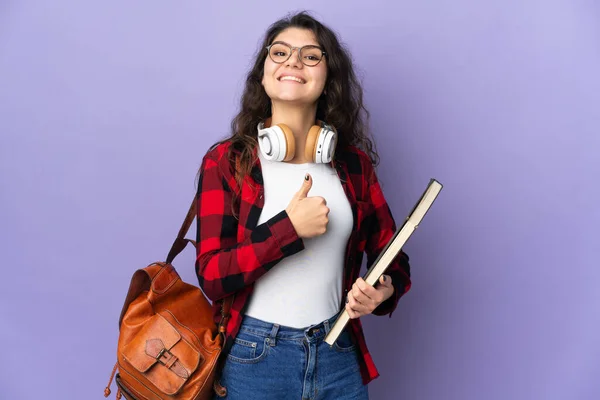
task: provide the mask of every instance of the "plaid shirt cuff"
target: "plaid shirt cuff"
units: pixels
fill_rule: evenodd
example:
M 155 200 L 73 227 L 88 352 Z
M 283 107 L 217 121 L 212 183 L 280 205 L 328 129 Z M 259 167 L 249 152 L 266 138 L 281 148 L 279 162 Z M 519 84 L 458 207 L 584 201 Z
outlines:
M 274 238 L 279 245 L 284 257 L 290 256 L 304 249 L 304 244 L 302 240 L 298 235 L 286 211 L 284 210 L 283 210 L 266 222 Z

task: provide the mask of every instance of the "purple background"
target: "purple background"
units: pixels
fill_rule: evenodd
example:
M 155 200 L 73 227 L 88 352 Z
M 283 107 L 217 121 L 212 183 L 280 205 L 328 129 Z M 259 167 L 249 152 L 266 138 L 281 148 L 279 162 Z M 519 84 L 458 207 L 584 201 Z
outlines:
M 194 193 L 195 173 L 208 146 L 227 134 L 250 60 L 266 27 L 289 10 L 308 8 L 337 31 L 350 48 L 363 80 L 382 161 L 378 172 L 395 216 L 401 221 L 432 176 L 440 180 L 446 188 L 405 250 L 411 255 L 414 285 L 392 318 L 365 317 L 367 339 L 382 376 L 369 387 L 373 399 L 511 399 L 600 399 L 600 269 L 598 251 L 600 152 L 600 7 L 597 1 L 361 1 L 289 1 L 235 2 L 178 1 L 26 2 L 0 1 L 0 227 L 4 282 L 0 295 L 1 398 L 19 399 L 100 398 L 115 360 L 118 318 L 133 270 L 164 258 Z M 185 280 L 196 284 L 190 248 L 174 263 Z

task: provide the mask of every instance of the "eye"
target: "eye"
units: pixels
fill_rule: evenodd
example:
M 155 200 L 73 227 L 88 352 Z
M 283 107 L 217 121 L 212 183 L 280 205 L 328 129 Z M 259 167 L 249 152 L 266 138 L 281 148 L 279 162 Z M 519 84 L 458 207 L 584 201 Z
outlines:
M 322 53 L 320 49 L 315 47 L 305 47 L 302 52 L 302 55 L 305 60 L 313 62 L 318 62 L 322 57 Z

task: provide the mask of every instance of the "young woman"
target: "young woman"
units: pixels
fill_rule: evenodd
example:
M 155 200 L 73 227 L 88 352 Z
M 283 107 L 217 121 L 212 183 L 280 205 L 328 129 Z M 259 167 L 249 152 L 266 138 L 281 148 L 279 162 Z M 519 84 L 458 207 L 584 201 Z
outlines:
M 231 137 L 213 146 L 204 157 L 200 168 L 198 192 L 198 250 L 196 268 L 200 286 L 213 303 L 216 323 L 222 320 L 221 306 L 230 301 L 231 308 L 227 324 L 223 366 L 219 380 L 229 399 L 368 399 L 367 383 L 379 375 L 368 350 L 359 318 L 368 314 L 391 315 L 399 299 L 410 287 L 410 268 L 406 254 L 399 255 L 375 287 L 368 285 L 359 277 L 364 252 L 367 256 L 367 265 L 371 265 L 394 233 L 396 226 L 373 169 L 378 157 L 367 134 L 361 88 L 354 72 L 350 57 L 332 31 L 306 13 L 300 13 L 274 23 L 268 30 L 247 78 L 240 111 L 233 121 Z M 333 347 L 325 343 L 324 338 L 343 307 L 348 311 L 351 321 Z

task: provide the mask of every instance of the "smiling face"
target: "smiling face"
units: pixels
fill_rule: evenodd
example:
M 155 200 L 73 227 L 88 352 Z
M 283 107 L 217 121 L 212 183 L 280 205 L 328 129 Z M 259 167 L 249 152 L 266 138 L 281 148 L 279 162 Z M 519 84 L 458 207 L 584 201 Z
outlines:
M 316 66 L 309 67 L 303 64 L 298 58 L 298 50 L 294 49 L 291 57 L 286 61 L 280 64 L 275 62 L 267 55 L 264 64 L 264 72 L 262 83 L 267 94 L 273 102 L 285 102 L 306 105 L 315 104 L 323 91 L 327 77 L 327 61 L 325 56 Z M 314 34 L 310 30 L 295 28 L 288 28 L 275 37 L 274 42 L 283 42 L 292 47 L 299 47 L 310 45 L 319 46 Z

